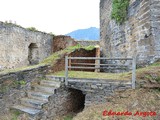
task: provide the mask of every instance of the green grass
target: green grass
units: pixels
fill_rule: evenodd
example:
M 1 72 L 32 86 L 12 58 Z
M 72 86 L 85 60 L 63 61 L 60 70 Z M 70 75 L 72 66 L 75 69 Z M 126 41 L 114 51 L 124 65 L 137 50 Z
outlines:
M 121 80 L 130 80 L 132 75 L 132 73 L 131 72 L 117 73 L 101 73 L 93 72 L 77 71 L 69 71 L 68 77 L 69 75 L 69 77 L 78 78 L 93 78 L 97 79 L 98 78 L 104 79 Z M 158 82 L 160 82 L 160 62 L 156 62 L 158 63 L 155 63 L 151 65 L 144 68 L 138 68 L 136 71 L 136 79 L 139 80 L 154 80 Z M 65 76 L 65 71 L 59 71 L 61 72 L 54 73 L 54 75 L 61 76 Z
M 54 53 L 50 56 L 42 61 L 40 64 L 52 64 L 56 62 L 56 60 L 57 60 L 64 56 L 65 55 L 67 55 L 74 51 L 78 49 L 84 49 L 90 51 L 88 50 L 92 50 L 96 47 L 95 46 L 91 46 L 83 47 L 78 44 L 76 46 L 72 46 L 60 51 Z
M 69 116 L 66 116 L 62 119 L 65 120 L 72 120 L 73 118 L 73 116 L 71 115 L 67 115 Z
M 74 78 L 88 78 L 99 79 L 97 78 L 106 79 L 121 80 L 127 80 L 131 79 L 131 74 L 130 72 L 124 73 L 102 73 L 92 72 L 78 71 L 69 71 L 68 76 Z M 59 76 L 63 76 L 65 75 L 65 71 L 61 71 L 53 74 Z
M 18 111 L 14 111 L 13 114 L 13 116 L 11 120 L 18 120 L 18 117 L 21 113 Z

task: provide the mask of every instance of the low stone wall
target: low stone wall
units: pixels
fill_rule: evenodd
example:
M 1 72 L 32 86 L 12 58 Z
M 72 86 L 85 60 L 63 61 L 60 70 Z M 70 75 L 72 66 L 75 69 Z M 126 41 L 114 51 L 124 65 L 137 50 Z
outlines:
M 106 98 L 114 94 L 114 91 L 119 91 L 129 89 L 131 89 L 131 83 L 130 81 L 126 81 L 108 80 L 89 79 L 73 78 L 69 78 L 68 80 L 69 86 L 68 84 L 68 88 L 70 88 L 82 91 L 85 96 L 85 104 L 84 102 L 85 107 L 87 107 L 96 104 L 101 104 L 107 102 L 107 100 Z M 64 85 L 65 79 L 64 77 L 63 77 L 54 77 L 57 81 L 61 81 Z M 144 84 L 142 83 L 137 83 L 140 84 Z
M 124 90 L 129 89 L 131 88 L 131 84 L 130 81 L 126 81 L 106 80 L 87 79 L 71 78 L 69 78 L 69 87 L 72 88 L 77 89 L 83 91 L 83 92 L 86 96 L 85 97 L 85 107 L 95 104 L 99 104 L 104 103 L 107 101 L 106 97 L 111 95 L 114 94 L 115 89 L 116 90 Z
M 31 85 L 31 82 L 35 80 L 40 77 L 44 77 L 44 75 L 48 72 L 49 66 L 41 66 L 39 67 L 34 68 L 30 69 L 22 70 L 16 72 L 0 73 L 0 115 L 1 115 L 8 112 L 9 109 L 12 105 L 17 104 L 19 103 L 19 99 L 26 96 L 26 91 L 30 89 Z
M 100 45 L 100 41 L 90 41 L 92 40 L 88 41 L 84 40 L 79 41 L 81 40 L 77 41 L 76 42 L 83 46 L 89 46 L 89 45 L 93 46 Z

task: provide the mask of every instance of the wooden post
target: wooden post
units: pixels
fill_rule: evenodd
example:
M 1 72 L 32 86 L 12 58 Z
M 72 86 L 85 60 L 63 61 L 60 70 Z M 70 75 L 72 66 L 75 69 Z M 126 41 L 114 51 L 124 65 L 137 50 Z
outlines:
M 136 75 L 136 57 L 133 57 L 132 66 L 132 89 L 135 89 Z
M 68 83 L 68 56 L 65 56 L 65 84 L 67 87 Z
M 71 59 L 68 59 L 68 66 L 71 66 Z M 71 68 L 68 69 L 71 70 Z M 71 57 L 70 55 L 69 57 Z
M 100 58 L 100 48 L 98 47 L 96 47 L 96 57 L 99 58 Z M 96 59 L 95 62 L 96 66 L 94 66 L 100 68 L 100 59 Z M 95 72 L 100 72 L 100 69 L 95 69 Z

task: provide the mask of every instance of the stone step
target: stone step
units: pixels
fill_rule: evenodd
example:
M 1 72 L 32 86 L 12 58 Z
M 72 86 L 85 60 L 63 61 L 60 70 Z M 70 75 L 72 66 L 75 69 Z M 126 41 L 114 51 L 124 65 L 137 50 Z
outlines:
M 41 92 L 33 91 L 28 91 L 27 94 L 29 98 L 40 100 L 44 101 L 48 101 L 49 96 L 53 95 L 53 94 Z
M 48 93 L 55 94 L 56 90 L 56 88 L 55 87 L 43 86 L 39 85 L 35 85 L 31 87 L 35 90 L 35 91 Z
M 52 75 L 46 75 L 46 78 L 49 80 L 53 80 L 61 82 L 64 82 L 65 81 L 65 77 Z
M 36 109 L 40 109 L 43 107 L 41 106 L 47 103 L 46 101 L 42 101 L 34 99 L 26 98 L 22 98 L 21 100 L 21 104 L 25 106 L 31 107 Z
M 41 80 L 40 83 L 40 85 L 45 86 L 51 86 L 59 88 L 61 86 L 61 82 L 56 81 L 52 80 Z
M 42 113 L 44 111 L 42 111 L 38 109 L 32 108 L 27 106 L 19 105 L 14 105 L 16 106 L 12 106 L 11 109 L 12 110 L 16 110 L 21 112 L 26 113 L 32 116 L 35 116 Z

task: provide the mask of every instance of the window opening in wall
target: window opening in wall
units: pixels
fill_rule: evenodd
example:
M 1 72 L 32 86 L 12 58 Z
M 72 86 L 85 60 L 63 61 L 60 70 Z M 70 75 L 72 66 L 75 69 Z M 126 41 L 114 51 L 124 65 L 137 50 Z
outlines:
M 28 53 L 29 51 L 28 56 L 28 60 L 30 65 L 38 64 L 39 60 L 39 56 L 38 47 L 36 43 L 31 43 L 28 48 Z

